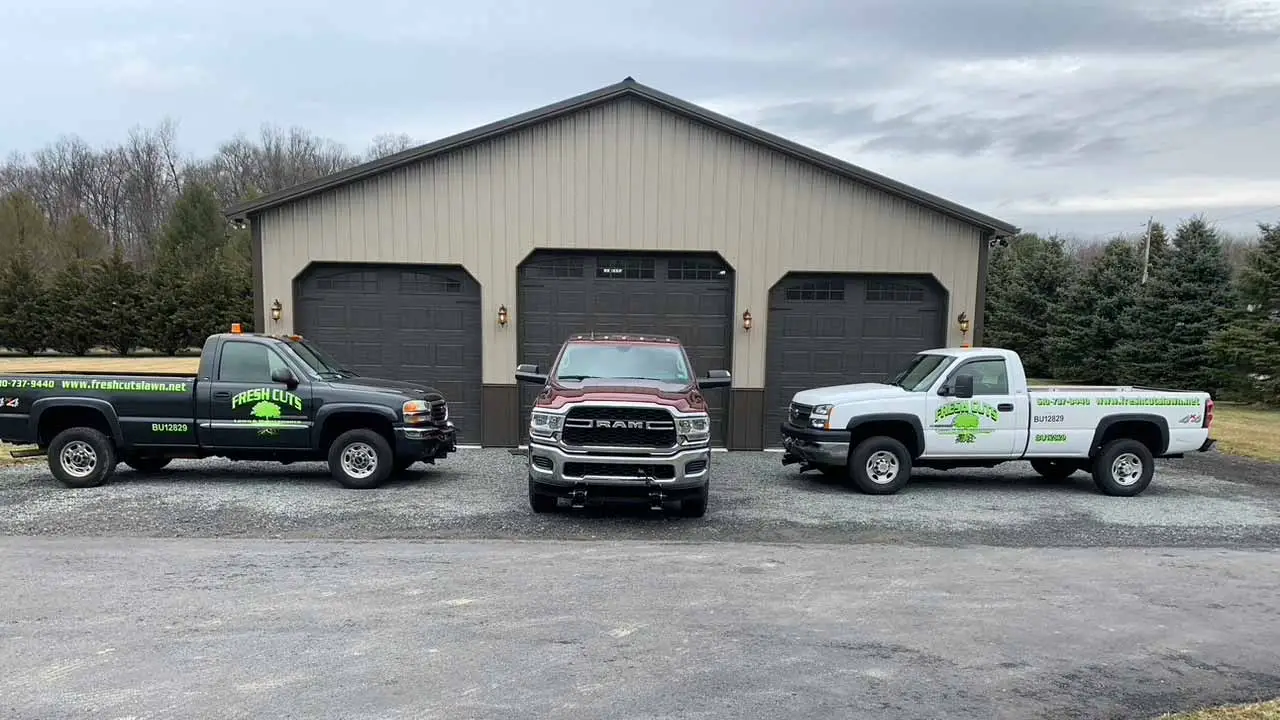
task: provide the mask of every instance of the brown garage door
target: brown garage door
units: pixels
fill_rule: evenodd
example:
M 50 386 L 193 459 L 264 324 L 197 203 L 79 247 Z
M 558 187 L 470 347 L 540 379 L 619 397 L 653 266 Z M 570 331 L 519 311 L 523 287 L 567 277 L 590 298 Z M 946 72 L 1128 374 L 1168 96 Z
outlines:
M 537 251 L 520 265 L 517 322 L 519 329 L 519 361 L 537 364 L 545 371 L 566 338 L 578 332 L 619 332 L 665 334 L 680 338 L 699 376 L 712 369 L 731 369 L 733 274 L 727 264 L 716 255 L 650 255 Z M 711 416 L 713 445 L 724 446 L 729 388 L 706 391 Z M 529 413 L 538 388 L 521 385 L 521 438 L 526 438 Z
M 459 443 L 478 443 L 480 436 L 481 350 L 480 285 L 461 268 L 354 264 L 310 266 L 295 282 L 295 329 L 364 376 L 423 382 L 440 390 L 449 402 L 451 417 L 458 429 Z
M 798 391 L 823 386 L 882 381 L 910 358 L 916 351 L 945 345 L 945 291 L 930 277 L 873 275 L 793 274 L 787 276 L 771 289 L 767 337 L 765 445 L 777 447 L 781 441 L 779 430 L 792 397 Z

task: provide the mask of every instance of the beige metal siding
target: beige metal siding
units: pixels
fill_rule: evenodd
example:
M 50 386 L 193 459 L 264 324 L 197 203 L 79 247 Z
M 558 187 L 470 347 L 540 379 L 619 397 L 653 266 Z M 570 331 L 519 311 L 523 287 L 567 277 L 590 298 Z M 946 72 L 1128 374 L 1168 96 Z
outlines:
M 276 331 L 292 328 L 292 280 L 312 261 L 372 261 L 461 264 L 482 284 L 485 383 L 511 383 L 516 361 L 516 265 L 535 248 L 718 250 L 737 271 L 736 316 L 750 308 L 754 329 L 736 331 L 733 369 L 736 387 L 763 387 L 768 289 L 788 271 L 931 272 L 950 293 L 950 319 L 963 310 L 973 317 L 981 230 L 714 129 L 701 126 L 644 101 L 628 98 L 552 121 L 264 213 L 262 223 L 265 302 L 280 298 L 285 311 Z M 507 306 L 514 321 L 504 328 L 495 322 L 499 305 Z M 952 321 L 950 344 L 962 341 Z

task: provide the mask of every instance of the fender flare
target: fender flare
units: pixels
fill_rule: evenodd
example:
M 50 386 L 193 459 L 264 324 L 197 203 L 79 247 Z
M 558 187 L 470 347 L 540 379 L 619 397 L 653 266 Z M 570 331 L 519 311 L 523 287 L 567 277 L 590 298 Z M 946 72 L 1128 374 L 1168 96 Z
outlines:
M 881 422 L 900 422 L 905 423 L 912 428 L 916 441 L 917 455 L 922 454 L 925 448 L 925 437 L 922 422 L 918 416 L 907 413 L 875 413 L 866 415 L 859 415 L 851 418 L 846 427 L 852 435 L 858 427 L 872 423 Z
M 323 450 L 321 443 L 325 423 L 333 416 L 344 413 L 374 414 L 384 418 L 394 426 L 399 420 L 395 411 L 388 407 L 382 406 L 358 403 L 330 403 L 322 406 L 316 413 L 313 426 L 314 430 L 312 440 L 313 450 Z
M 1093 457 L 1101 448 L 1101 439 L 1110 427 L 1121 422 L 1138 422 L 1155 424 L 1160 433 L 1160 445 L 1157 452 L 1153 453 L 1157 458 L 1161 456 L 1168 450 L 1170 439 L 1170 432 L 1167 418 L 1160 415 L 1140 413 L 1125 413 L 1105 416 L 1099 421 L 1094 433 L 1089 449 L 1089 455 Z
M 75 408 L 93 410 L 100 412 L 106 420 L 114 443 L 118 447 L 124 447 L 124 437 L 117 412 L 109 401 L 98 398 L 72 397 L 48 397 L 37 400 L 32 404 L 28 421 L 30 436 L 38 441 L 40 420 L 45 412 L 51 409 L 64 408 Z

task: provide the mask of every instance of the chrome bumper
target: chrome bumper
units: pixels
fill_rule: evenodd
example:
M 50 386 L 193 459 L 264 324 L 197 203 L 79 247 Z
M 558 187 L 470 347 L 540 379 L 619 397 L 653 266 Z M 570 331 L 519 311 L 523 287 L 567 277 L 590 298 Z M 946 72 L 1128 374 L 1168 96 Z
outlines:
M 531 479 L 541 484 L 571 487 L 581 484 L 626 487 L 631 486 L 642 487 L 650 483 L 666 488 L 681 488 L 701 486 L 706 480 L 709 471 L 711 451 L 708 446 L 693 448 L 660 455 L 584 454 L 567 452 L 555 445 L 531 441 L 528 447 L 528 471 Z

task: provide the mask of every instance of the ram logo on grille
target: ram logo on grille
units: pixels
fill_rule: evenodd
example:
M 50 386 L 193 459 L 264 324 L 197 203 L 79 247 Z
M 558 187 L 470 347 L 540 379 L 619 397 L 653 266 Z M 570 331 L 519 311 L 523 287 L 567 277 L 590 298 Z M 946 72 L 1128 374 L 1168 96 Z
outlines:
M 673 424 L 669 422 L 654 421 L 599 419 L 586 421 L 592 426 L 602 428 L 613 428 L 647 430 L 663 430 L 672 428 Z

